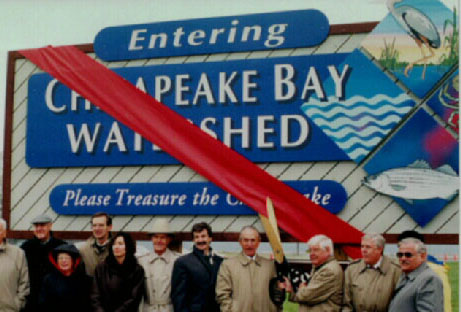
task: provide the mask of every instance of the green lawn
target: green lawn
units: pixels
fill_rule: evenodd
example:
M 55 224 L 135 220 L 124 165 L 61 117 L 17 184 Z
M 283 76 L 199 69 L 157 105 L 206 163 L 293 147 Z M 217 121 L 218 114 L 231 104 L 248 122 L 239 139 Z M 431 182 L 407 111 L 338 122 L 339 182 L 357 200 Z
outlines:
M 448 264 L 450 268 L 448 275 L 450 283 L 452 290 L 452 304 L 453 312 L 459 312 L 459 262 L 449 262 Z
M 451 284 L 452 292 L 452 302 L 453 312 L 459 312 L 459 276 L 459 262 L 449 262 L 448 264 L 450 268 L 449 272 L 448 272 L 450 284 Z M 294 312 L 298 311 L 297 304 L 287 301 L 284 303 L 284 307 L 283 311 L 286 312 Z

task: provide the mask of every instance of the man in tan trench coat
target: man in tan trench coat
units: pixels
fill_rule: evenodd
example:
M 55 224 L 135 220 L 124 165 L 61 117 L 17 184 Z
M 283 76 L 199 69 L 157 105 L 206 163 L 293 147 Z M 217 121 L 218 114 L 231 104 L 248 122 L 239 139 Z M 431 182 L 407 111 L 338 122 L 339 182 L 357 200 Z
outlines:
M 221 312 L 240 312 L 244 311 L 261 312 L 270 312 L 281 311 L 280 307 L 275 305 L 270 298 L 269 291 L 270 284 L 277 288 L 276 283 L 270 283 L 271 279 L 275 278 L 276 274 L 274 262 L 260 256 L 256 253 L 260 243 L 260 236 L 258 231 L 253 226 L 245 226 L 240 233 L 239 242 L 242 248 L 242 252 L 237 256 L 223 261 L 218 274 L 216 289 L 216 295 L 217 301 L 220 305 Z M 277 302 L 281 305 L 283 302 Z
M 361 242 L 361 247 L 362 259 L 351 262 L 345 272 L 344 303 L 343 312 L 364 312 L 368 311 L 383 312 L 388 311 L 388 307 L 401 274 L 400 265 L 383 254 L 385 243 L 385 239 L 379 234 L 370 233 L 363 236 Z
M 142 312 L 173 312 L 173 306 L 170 299 L 171 287 L 171 279 L 174 262 L 180 255 L 180 254 L 168 248 L 169 245 L 173 238 L 174 233 L 170 230 L 168 218 L 156 218 L 150 233 L 153 246 L 153 252 L 140 257 L 138 261 L 144 269 L 145 275 L 145 297 L 142 306 Z
M 333 241 L 325 235 L 316 235 L 309 240 L 307 244 L 309 248 L 310 258 L 313 266 L 309 283 L 301 283 L 296 293 L 293 293 L 292 285 L 289 280 L 285 277 L 285 290 L 291 293 L 290 300 L 299 303 L 299 312 L 339 312 L 341 308 L 343 288 L 343 271 L 341 267 L 334 257 Z

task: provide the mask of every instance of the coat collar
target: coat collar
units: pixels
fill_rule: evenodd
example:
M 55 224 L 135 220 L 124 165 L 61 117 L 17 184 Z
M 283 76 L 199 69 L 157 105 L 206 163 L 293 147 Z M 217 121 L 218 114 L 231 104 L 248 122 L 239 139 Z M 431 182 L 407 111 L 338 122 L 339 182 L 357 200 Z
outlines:
M 2 242 L 0 242 L 0 252 L 5 251 L 7 247 L 7 244 L 6 239 Z
M 249 257 L 244 254 L 243 251 L 239 254 L 238 258 L 239 262 L 244 266 L 245 266 L 249 265 L 252 261 Z M 255 259 L 254 261 L 256 265 L 260 266 L 261 264 L 261 257 L 257 254 L 255 255 Z
M 331 262 L 335 260 L 335 257 L 334 256 L 330 256 L 325 262 L 317 266 L 313 265 L 312 269 L 313 273 L 314 271 L 318 271 L 321 268 L 328 263 Z
M 383 255 L 381 259 L 381 263 L 380 263 L 379 267 L 376 268 L 377 271 L 384 275 L 388 274 L 387 273 L 390 269 L 391 264 L 391 260 L 386 256 Z M 363 259 L 362 258 L 359 264 L 360 268 L 359 272 L 361 273 L 365 272 L 368 268 L 366 263 L 365 263 Z
M 161 255 L 159 255 L 153 251 L 147 256 L 149 257 L 148 259 L 150 263 L 152 263 L 157 260 L 162 260 L 167 263 L 169 263 L 174 260 L 173 253 L 168 247 L 165 252 Z

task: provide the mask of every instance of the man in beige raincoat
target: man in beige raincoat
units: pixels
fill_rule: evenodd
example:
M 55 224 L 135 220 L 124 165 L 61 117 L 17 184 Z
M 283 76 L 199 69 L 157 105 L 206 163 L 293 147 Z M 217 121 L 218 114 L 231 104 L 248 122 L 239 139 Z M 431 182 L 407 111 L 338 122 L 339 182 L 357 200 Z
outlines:
M 25 305 L 26 301 L 26 297 L 29 293 L 29 282 L 28 269 L 25 255 L 23 250 L 18 247 L 11 245 L 6 242 L 6 238 L 7 224 L 5 220 L 0 218 L 0 311 L 9 312 L 19 312 Z
M 307 244 L 309 248 L 310 256 L 313 266 L 310 279 L 308 283 L 301 283 L 296 293 L 294 293 L 290 282 L 286 277 L 285 282 L 286 291 L 291 293 L 290 300 L 299 303 L 299 312 L 339 312 L 341 308 L 343 289 L 343 271 L 341 267 L 334 257 L 333 241 L 325 235 L 316 235 L 309 240 Z
M 276 277 L 275 265 L 273 261 L 262 257 L 256 253 L 260 243 L 260 236 L 258 231 L 253 226 L 245 226 L 240 233 L 239 242 L 242 248 L 242 252 L 237 256 L 223 261 L 218 274 L 216 289 L 216 297 L 222 312 L 235 312 L 239 311 L 266 312 L 281 311 L 280 307 L 283 301 L 275 305 L 271 299 L 269 293 L 269 289 L 270 285 L 276 288 L 278 283 L 270 281 Z
M 153 244 L 153 252 L 143 256 L 138 259 L 145 272 L 145 286 L 146 292 L 141 311 L 146 312 L 173 312 L 173 307 L 170 299 L 171 285 L 171 278 L 174 262 L 180 255 L 180 254 L 167 248 L 173 237 L 173 233 L 170 229 L 168 220 L 165 218 L 157 218 L 154 223 L 152 229 L 149 233 Z
M 382 235 L 374 233 L 368 233 L 362 237 L 361 246 L 362 259 L 356 260 L 350 263 L 345 272 L 344 303 L 343 312 L 364 312 L 368 311 L 383 312 L 388 311 L 388 307 L 395 289 L 401 274 L 400 265 L 392 259 L 384 255 L 385 240 Z

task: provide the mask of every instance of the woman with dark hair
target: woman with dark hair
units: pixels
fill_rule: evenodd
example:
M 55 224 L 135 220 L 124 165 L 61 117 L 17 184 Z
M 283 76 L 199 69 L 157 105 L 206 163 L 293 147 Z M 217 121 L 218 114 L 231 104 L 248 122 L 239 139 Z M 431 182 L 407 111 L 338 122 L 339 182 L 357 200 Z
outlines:
M 86 274 L 84 265 L 81 260 L 79 252 L 75 246 L 70 244 L 64 244 L 57 247 L 50 253 L 49 260 L 56 269 L 45 276 L 41 289 L 38 302 L 40 311 L 55 312 L 60 312 L 64 311 L 71 312 L 75 312 L 88 311 L 90 307 L 89 296 L 91 284 L 91 278 Z
M 144 293 L 144 270 L 138 263 L 134 255 L 136 250 L 136 244 L 128 233 L 118 232 L 113 238 L 109 246 L 109 254 L 105 261 L 100 264 L 96 267 L 91 296 L 91 303 L 94 312 L 137 312 Z

